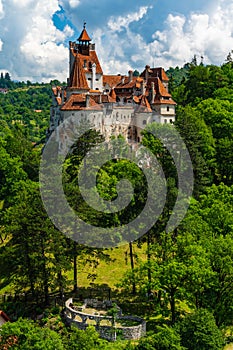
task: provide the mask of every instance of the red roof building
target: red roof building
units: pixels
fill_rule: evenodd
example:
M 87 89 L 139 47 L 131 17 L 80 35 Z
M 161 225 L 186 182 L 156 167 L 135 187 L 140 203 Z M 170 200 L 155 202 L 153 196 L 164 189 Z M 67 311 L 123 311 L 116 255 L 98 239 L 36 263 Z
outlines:
M 117 75 L 104 75 L 102 68 L 95 49 L 95 44 L 91 43 L 91 39 L 86 30 L 86 22 L 83 29 L 76 42 L 69 42 L 69 76 L 67 80 L 67 86 L 53 88 L 53 105 L 51 109 L 50 126 L 48 133 L 48 137 L 58 125 L 71 116 L 74 122 L 83 118 L 88 119 L 107 139 L 112 135 L 117 135 L 121 134 L 129 140 L 133 137 L 136 142 L 140 141 L 140 131 L 148 122 L 173 123 L 175 119 L 175 104 L 168 90 L 168 84 L 169 80 L 163 68 L 162 67 L 152 68 L 147 64 L 140 76 L 135 75 L 131 69 L 127 75 L 115 74 Z M 131 126 L 132 123 L 137 124 L 133 133 Z

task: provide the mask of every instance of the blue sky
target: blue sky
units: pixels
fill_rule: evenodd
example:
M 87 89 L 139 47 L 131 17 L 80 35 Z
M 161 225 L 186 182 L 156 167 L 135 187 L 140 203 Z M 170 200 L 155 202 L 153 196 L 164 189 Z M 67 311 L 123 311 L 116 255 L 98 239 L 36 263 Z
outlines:
M 128 69 L 135 69 L 142 70 L 146 64 L 157 66 L 162 66 L 166 69 L 172 66 L 182 66 L 196 55 L 199 59 L 202 55 L 206 64 L 215 64 L 219 65 L 223 63 L 229 51 L 233 49 L 233 0 L 196 0 L 190 1 L 176 0 L 120 0 L 116 1 L 104 0 L 0 0 L 0 71 L 9 71 L 13 79 L 37 81 L 49 81 L 53 79 L 66 80 L 68 73 L 68 42 L 78 37 L 85 21 L 87 22 L 87 30 L 92 39 L 96 44 L 96 49 L 105 74 L 127 74 Z

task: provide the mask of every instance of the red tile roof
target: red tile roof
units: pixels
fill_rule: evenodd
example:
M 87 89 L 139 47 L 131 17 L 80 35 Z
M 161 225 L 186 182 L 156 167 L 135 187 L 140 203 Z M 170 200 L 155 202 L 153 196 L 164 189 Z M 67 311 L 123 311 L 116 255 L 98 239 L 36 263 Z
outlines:
M 88 91 L 90 89 L 87 82 L 85 75 L 84 69 L 83 68 L 82 63 L 78 56 L 77 57 L 76 55 L 75 60 L 71 73 L 70 78 L 70 87 Z
M 160 79 L 160 78 L 157 77 L 155 78 L 154 79 L 150 81 L 152 82 L 153 81 L 155 85 L 155 89 L 157 95 L 158 94 L 164 97 L 171 97 L 171 95 L 167 90 Z
M 164 70 L 162 67 L 152 68 L 151 69 L 148 65 L 148 69 L 149 77 L 159 77 L 161 81 L 168 82 L 169 80 L 169 79 Z M 141 74 L 140 76 L 145 78 L 146 76 L 146 68 Z
M 91 41 L 91 40 L 85 28 L 85 26 L 81 33 L 78 39 L 76 40 L 81 41 Z
M 167 100 L 159 99 L 155 99 L 153 104 L 157 105 L 158 104 L 163 104 L 168 105 L 166 104 L 172 105 L 176 105 L 176 102 L 175 104 L 174 100 L 171 99 Z
M 97 56 L 96 51 L 89 51 L 89 55 L 85 55 L 80 53 L 76 54 L 78 57 L 81 63 L 82 67 L 86 66 L 85 71 L 86 72 L 92 72 L 92 64 L 95 63 L 96 65 L 96 73 L 99 74 L 103 74 L 103 72 L 99 61 Z
M 88 95 L 84 94 L 72 94 L 69 98 L 61 108 L 62 111 L 73 110 L 79 110 L 88 109 L 101 110 L 102 108 L 102 106 L 98 103 L 95 102 L 94 96 Z M 89 99 L 89 106 L 87 106 L 87 95 Z
M 152 110 L 148 101 L 145 95 L 142 95 L 140 98 L 140 103 L 138 107 L 136 108 L 136 112 L 141 113 L 151 113 L 152 111 Z
M 103 75 L 103 86 L 108 85 L 112 88 L 113 88 L 121 82 L 123 76 L 119 75 Z
M 114 88 L 113 88 L 110 93 L 109 95 L 112 99 L 116 101 L 116 94 Z
M 139 88 L 141 87 L 141 82 L 142 84 L 143 79 L 139 77 L 132 77 L 132 78 L 131 82 L 129 77 L 125 77 L 123 81 L 122 80 L 121 78 L 121 82 L 114 88 L 117 89 L 129 89 L 134 87 Z

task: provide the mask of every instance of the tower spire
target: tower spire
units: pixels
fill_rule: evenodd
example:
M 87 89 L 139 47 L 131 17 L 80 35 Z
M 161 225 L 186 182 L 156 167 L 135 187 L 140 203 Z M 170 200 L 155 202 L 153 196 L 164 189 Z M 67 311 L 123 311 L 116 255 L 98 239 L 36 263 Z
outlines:
M 84 43 L 86 44 L 90 42 L 91 40 L 91 39 L 88 34 L 86 30 L 86 22 L 84 22 L 83 29 L 78 39 L 77 39 L 80 43 Z

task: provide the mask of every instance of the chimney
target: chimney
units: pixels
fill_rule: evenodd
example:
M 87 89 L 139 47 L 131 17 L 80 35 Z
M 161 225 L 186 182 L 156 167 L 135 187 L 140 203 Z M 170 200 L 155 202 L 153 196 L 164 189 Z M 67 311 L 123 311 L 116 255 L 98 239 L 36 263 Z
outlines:
M 125 80 L 125 76 L 122 76 L 121 80 L 121 84 L 124 84 Z
M 141 84 L 142 95 L 145 95 L 146 91 L 146 82 L 143 80 Z
M 61 94 L 61 102 L 63 105 L 64 101 L 64 87 L 62 87 Z
M 95 87 L 96 73 L 96 65 L 94 62 L 92 65 L 92 88 L 94 91 Z
M 130 69 L 128 73 L 129 75 L 129 81 L 130 83 L 133 79 L 133 71 L 131 70 Z
M 86 97 L 86 107 L 89 107 L 90 105 L 90 95 L 87 94 Z
M 147 65 L 145 67 L 146 72 L 145 70 L 145 76 L 146 82 L 148 80 L 150 67 L 151 66 Z
M 154 103 L 155 95 L 155 87 L 154 89 L 155 85 L 154 82 L 151 82 L 151 87 L 152 93 L 151 97 L 152 95 L 151 100 L 151 102 Z

